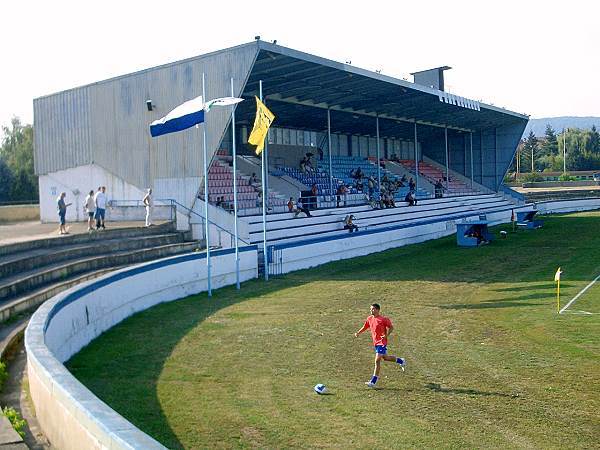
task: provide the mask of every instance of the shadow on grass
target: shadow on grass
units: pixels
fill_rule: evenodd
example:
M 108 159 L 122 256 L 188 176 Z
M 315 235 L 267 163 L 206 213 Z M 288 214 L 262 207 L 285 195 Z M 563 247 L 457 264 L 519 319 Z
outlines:
M 435 392 L 450 394 L 460 394 L 476 396 L 487 396 L 506 397 L 513 398 L 518 396 L 514 394 L 510 394 L 499 392 L 493 392 L 481 391 L 472 389 L 456 388 L 449 388 L 443 387 L 439 384 L 435 383 L 427 383 L 425 387 Z

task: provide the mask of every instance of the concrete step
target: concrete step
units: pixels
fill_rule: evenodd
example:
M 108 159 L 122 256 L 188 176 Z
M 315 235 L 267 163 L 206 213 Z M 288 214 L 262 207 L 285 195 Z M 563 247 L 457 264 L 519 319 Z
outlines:
M 0 329 L 0 342 L 2 338 L 2 333 L 7 321 L 36 308 L 45 301 L 63 291 L 80 283 L 96 278 L 122 267 L 119 266 L 115 267 L 110 267 L 77 275 L 68 279 L 47 285 L 35 290 L 13 298 L 1 304 L 0 305 L 0 322 L 3 326 Z
M 41 248 L 0 257 L 0 280 L 6 277 L 23 272 L 41 268 L 47 265 L 71 259 L 99 254 L 106 254 L 114 252 L 159 246 L 183 242 L 185 236 L 181 233 L 164 234 L 132 237 L 126 238 L 103 240 L 95 240 L 72 245 L 68 245 L 52 248 Z
M 93 242 L 99 240 L 104 240 L 121 239 L 135 237 L 169 233 L 175 231 L 175 225 L 173 221 L 155 226 L 147 227 L 131 227 L 110 229 L 86 233 L 67 235 L 62 236 L 58 235 L 41 239 L 37 239 L 0 246 L 0 256 L 2 256 L 44 248 L 54 248 L 62 246 Z
M 0 301 L 5 301 L 18 295 L 46 284 L 62 280 L 77 274 L 109 267 L 127 265 L 193 251 L 200 246 L 197 242 L 184 242 L 130 251 L 124 251 L 90 257 L 84 257 L 47 266 L 40 270 L 34 270 L 7 277 L 0 281 Z

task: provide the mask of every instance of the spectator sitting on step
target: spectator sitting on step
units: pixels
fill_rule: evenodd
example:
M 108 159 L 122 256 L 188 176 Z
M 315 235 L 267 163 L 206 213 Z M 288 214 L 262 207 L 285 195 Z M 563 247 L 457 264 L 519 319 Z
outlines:
M 383 169 L 385 169 L 385 160 L 382 158 L 380 158 L 379 162 L 379 166 Z
M 302 212 L 305 213 L 307 217 L 312 217 L 311 213 L 307 206 L 305 205 L 302 197 L 299 197 L 297 202 L 297 206 L 295 212 L 295 217 L 294 215 L 295 219 L 301 211 Z
M 353 220 L 355 219 L 354 215 L 346 215 L 344 219 L 344 229 L 347 229 L 351 233 L 355 231 L 358 231 L 358 226 L 354 224 Z
M 405 182 L 406 184 L 407 180 L 406 174 L 403 174 L 400 180 L 400 182 L 404 183 L 402 185 L 403 187 Z
M 410 191 L 409 191 L 405 197 L 404 202 L 405 200 L 408 204 L 408 206 L 416 206 L 417 204 L 417 200 L 412 190 Z
M 252 174 L 249 180 L 249 185 L 253 187 L 256 191 L 260 191 L 260 184 L 258 179 L 255 173 L 252 173 Z
M 338 186 L 336 193 L 337 198 L 337 202 L 336 207 L 340 208 L 340 203 L 343 196 L 344 203 L 344 207 L 346 207 L 347 201 L 347 194 L 349 191 L 345 184 L 343 182 L 342 184 Z
M 222 207 L 223 203 L 223 197 L 217 197 L 217 200 L 215 204 L 216 207 Z
M 290 198 L 287 204 L 288 210 L 288 212 L 295 212 L 296 210 L 296 206 L 293 197 L 290 197 Z
M 395 206 L 394 197 L 388 193 L 385 193 L 383 197 L 384 206 L 387 208 L 395 208 Z
M 356 186 L 357 191 L 362 193 L 364 191 L 364 187 L 362 179 L 357 179 L 356 183 L 355 187 Z

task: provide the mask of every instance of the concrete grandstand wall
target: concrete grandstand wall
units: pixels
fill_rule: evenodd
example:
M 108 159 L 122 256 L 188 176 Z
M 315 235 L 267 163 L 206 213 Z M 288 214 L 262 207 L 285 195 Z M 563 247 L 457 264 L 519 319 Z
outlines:
M 67 371 L 63 363 L 102 333 L 133 314 L 163 302 L 171 301 L 204 291 L 207 287 L 206 254 L 189 254 L 165 259 L 117 271 L 96 280 L 79 285 L 54 297 L 39 308 L 31 319 L 25 335 L 25 345 L 27 350 L 29 386 L 37 417 L 46 435 L 54 447 L 64 449 L 108 448 L 113 449 L 164 448 L 162 445 L 138 429 L 96 397 Z M 212 254 L 212 288 L 235 284 L 235 254 L 233 250 L 220 250 Z M 245 281 L 257 277 L 257 250 L 254 245 L 240 249 L 240 280 Z

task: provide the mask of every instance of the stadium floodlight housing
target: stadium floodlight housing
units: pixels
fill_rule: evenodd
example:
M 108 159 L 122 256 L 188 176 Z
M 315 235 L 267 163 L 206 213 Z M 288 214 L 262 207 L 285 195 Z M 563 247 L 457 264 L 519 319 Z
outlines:
M 260 41 L 261 36 L 259 35 L 257 35 L 253 38 L 258 41 L 259 39 Z

